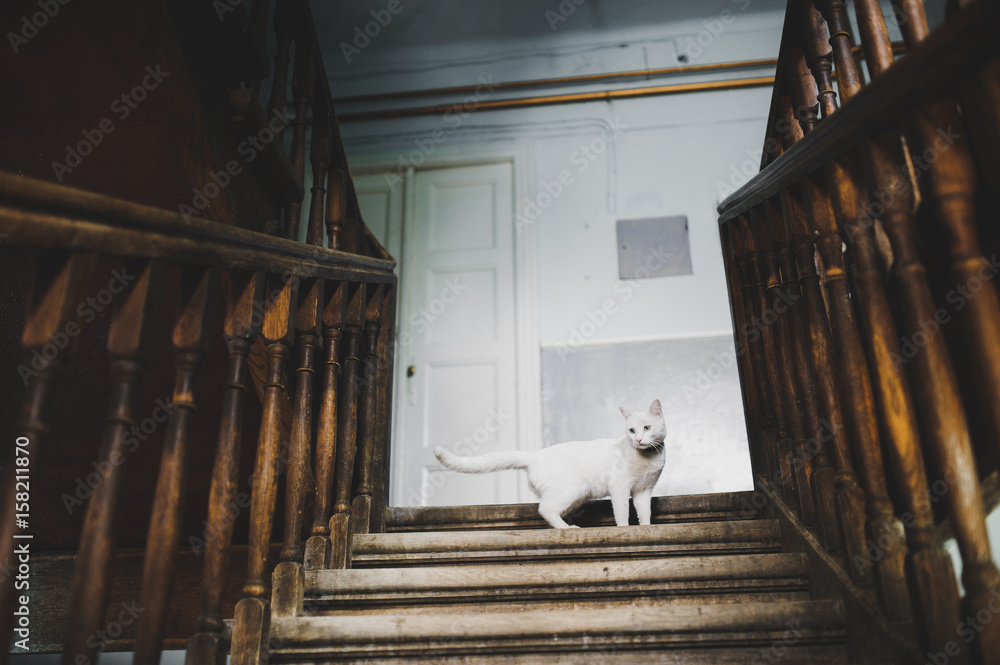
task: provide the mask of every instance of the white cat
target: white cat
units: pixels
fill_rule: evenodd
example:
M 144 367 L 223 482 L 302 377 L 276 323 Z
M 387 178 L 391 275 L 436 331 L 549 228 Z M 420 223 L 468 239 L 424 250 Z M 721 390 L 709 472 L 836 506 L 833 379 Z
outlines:
M 570 528 L 562 517 L 588 500 L 610 496 L 615 520 L 618 526 L 627 526 L 629 517 L 628 504 L 631 495 L 641 525 L 650 525 L 652 492 L 665 464 L 664 442 L 666 433 L 660 401 L 654 400 L 648 412 L 634 412 L 620 406 L 626 421 L 626 433 L 624 437 L 560 443 L 537 451 L 505 451 L 470 457 L 458 456 L 438 446 L 434 453 L 444 466 L 465 473 L 483 473 L 507 469 L 527 469 L 530 486 L 539 497 L 539 514 L 554 528 Z

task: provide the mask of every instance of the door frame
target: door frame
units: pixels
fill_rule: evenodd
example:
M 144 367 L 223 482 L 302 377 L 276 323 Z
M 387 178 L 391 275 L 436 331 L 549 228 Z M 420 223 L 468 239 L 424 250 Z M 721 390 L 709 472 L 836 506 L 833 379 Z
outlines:
M 403 184 L 403 226 L 414 216 L 412 177 L 415 170 L 429 170 L 510 162 L 512 173 L 513 202 L 511 223 L 513 236 L 515 311 L 515 380 L 518 448 L 522 450 L 540 449 L 543 445 L 541 386 L 538 270 L 537 265 L 538 230 L 535 222 L 518 228 L 515 223 L 521 202 L 534 200 L 537 188 L 530 172 L 533 161 L 525 144 L 497 146 L 458 142 L 454 145 L 441 146 L 437 152 L 415 167 L 407 168 Z M 352 157 L 351 170 L 359 174 L 399 173 L 400 167 L 400 153 L 413 145 L 411 141 L 400 145 L 398 150 L 381 150 L 358 154 Z M 391 453 L 401 431 L 402 409 L 393 408 L 390 450 L 390 487 L 389 506 L 403 505 L 403 487 L 391 479 L 401 477 L 400 456 Z M 406 364 L 396 359 L 393 395 L 395 404 L 405 397 Z M 518 498 L 521 503 L 535 500 L 524 474 L 518 474 Z M 399 262 L 396 273 L 402 286 L 405 266 Z M 400 255 L 405 253 L 406 233 L 401 233 Z M 404 317 L 398 315 L 397 319 L 396 340 Z M 399 287 L 397 298 L 404 290 Z

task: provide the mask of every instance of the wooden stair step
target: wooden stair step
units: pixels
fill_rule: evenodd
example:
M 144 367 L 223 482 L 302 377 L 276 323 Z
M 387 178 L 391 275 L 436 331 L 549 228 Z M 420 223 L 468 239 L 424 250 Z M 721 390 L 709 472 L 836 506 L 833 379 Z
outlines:
M 386 513 L 386 530 L 390 532 L 459 530 L 480 529 L 489 530 L 512 529 L 547 529 L 552 528 L 538 515 L 538 503 L 424 507 L 389 507 Z M 654 497 L 651 506 L 653 523 L 666 523 L 755 519 L 760 517 L 760 504 L 751 491 Z M 567 518 L 569 522 L 583 526 L 615 526 L 609 499 L 589 501 Z M 637 522 L 633 511 L 631 522 Z
M 780 531 L 778 520 L 736 520 L 621 527 L 600 527 L 576 529 L 416 532 L 354 535 L 352 546 L 352 565 L 358 567 L 499 562 L 515 562 L 533 560 L 660 556 L 672 554 L 696 554 L 779 551 L 780 547 Z
M 691 601 L 692 595 L 702 602 L 743 602 L 757 600 L 807 600 L 809 583 L 806 556 L 798 554 L 754 554 L 707 557 L 674 557 L 659 559 L 527 563 L 505 566 L 438 566 L 419 568 L 395 568 L 307 571 L 306 576 L 306 611 L 311 614 L 344 614 L 362 610 L 413 613 L 433 611 L 519 611 L 526 604 L 556 608 L 571 603 L 576 607 L 623 605 L 639 606 Z
M 443 615 L 356 615 L 350 616 L 272 618 L 272 662 L 401 662 L 409 657 L 426 662 L 468 662 L 471 656 L 478 662 L 580 662 L 578 654 L 585 653 L 587 662 L 637 662 L 636 651 L 650 662 L 663 662 L 652 654 L 669 650 L 671 662 L 706 663 L 751 662 L 747 654 L 762 654 L 778 645 L 789 659 L 781 662 L 844 662 L 844 607 L 839 601 L 799 601 L 782 603 L 700 604 L 625 609 L 615 612 L 598 609 Z M 800 656 L 817 655 L 829 650 L 832 660 L 791 660 L 797 649 Z M 693 650 L 693 659 L 683 660 L 678 651 Z M 739 654 L 744 660 L 726 660 L 727 655 Z M 577 654 L 577 660 L 566 658 L 568 654 Z

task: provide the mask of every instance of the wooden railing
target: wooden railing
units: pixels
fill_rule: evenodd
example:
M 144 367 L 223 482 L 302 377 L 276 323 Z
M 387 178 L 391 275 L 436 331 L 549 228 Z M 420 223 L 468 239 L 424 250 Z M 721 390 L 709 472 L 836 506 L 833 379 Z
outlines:
M 290 164 L 294 177 L 286 191 L 301 192 L 307 158 L 311 161 L 313 184 L 307 208 L 307 243 L 297 243 L 303 201 L 293 201 L 270 227 L 277 237 L 0 172 L 0 235 L 4 249 L 33 251 L 31 286 L 22 334 L 23 352 L 29 357 L 79 321 L 79 306 L 98 262 L 111 256 L 122 262 L 130 279 L 116 298 L 105 338 L 111 373 L 108 406 L 94 466 L 101 474 L 88 501 L 69 599 L 63 657 L 65 664 L 92 663 L 101 645 L 94 637 L 104 625 L 113 578 L 118 512 L 131 499 L 120 492 L 127 471 L 126 434 L 136 423 L 133 406 L 143 375 L 155 372 L 166 349 L 156 341 L 168 330 L 172 344 L 174 384 L 145 548 L 133 662 L 151 665 L 160 659 L 179 544 L 197 392 L 219 391 L 224 395 L 220 412 L 198 414 L 197 428 L 218 428 L 217 445 L 207 505 L 197 507 L 206 518 L 201 610 L 186 656 L 190 664 L 224 663 L 231 644 L 233 663 L 266 662 L 269 617 L 295 611 L 301 603 L 303 568 L 348 567 L 351 534 L 384 528 L 396 289 L 393 262 L 363 224 L 340 138 L 307 2 L 279 2 L 274 10 L 277 47 L 269 108 L 284 115 L 290 99 L 294 112 L 290 154 L 276 153 L 271 168 Z M 74 355 L 72 342 L 27 380 L 15 434 L 23 457 L 38 461 L 53 411 L 60 407 L 59 376 Z M 222 611 L 234 525 L 241 456 L 254 455 L 246 578 L 230 637 Z M 2 539 L 8 562 L 20 527 L 14 521 L 16 459 L 6 459 Z M 260 118 L 259 81 L 229 93 L 237 121 Z M 199 387 L 199 370 L 222 340 L 228 371 L 223 384 Z M 279 478 L 284 473 L 284 515 L 279 517 L 283 540 L 271 595 L 271 552 Z M 242 6 L 234 7 L 258 34 L 257 46 L 266 41 L 268 1 L 255 0 L 250 16 Z M 0 608 L 5 634 L 9 636 L 16 599 L 13 575 L 4 574 Z M 262 413 L 257 431 L 242 432 L 246 390 L 256 388 Z M 163 303 L 178 302 L 174 319 L 162 321 Z M 294 44 L 294 67 L 289 87 L 290 52 Z M 256 436 L 256 453 L 244 448 Z M 308 155 L 305 144 L 310 126 L 312 139 Z
M 1000 150 L 1000 2 L 965 2 L 931 35 L 921 0 L 896 0 L 894 11 L 909 52 L 896 63 L 878 0 L 855 0 L 862 49 L 857 54 L 845 5 L 838 0 L 789 0 L 760 174 L 720 205 L 720 226 L 755 474 L 840 561 L 858 588 L 871 590 L 893 631 L 950 662 L 1000 663 L 1000 576 L 990 551 L 981 481 L 1000 467 L 1000 311 L 996 283 L 996 196 L 1000 191 L 996 160 Z M 939 524 L 945 517 L 959 547 L 965 596 L 961 598 Z M 859 63 L 863 59 L 871 83 L 866 85 Z

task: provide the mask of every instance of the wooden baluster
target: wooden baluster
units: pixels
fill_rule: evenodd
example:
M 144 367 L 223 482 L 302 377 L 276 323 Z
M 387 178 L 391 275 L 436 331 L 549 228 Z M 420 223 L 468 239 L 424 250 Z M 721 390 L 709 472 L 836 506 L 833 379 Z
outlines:
M 755 380 L 761 413 L 761 434 L 764 446 L 764 459 L 767 472 L 767 480 L 780 488 L 785 486 L 780 463 L 781 456 L 778 447 L 778 425 L 773 406 L 776 400 L 770 393 L 771 388 L 765 367 L 764 345 L 762 339 L 764 327 L 757 313 L 756 305 L 757 299 L 755 278 L 747 257 L 746 246 L 742 239 L 742 225 L 746 224 L 746 220 L 735 220 L 730 222 L 730 236 L 733 247 L 735 266 L 741 277 L 741 298 L 744 309 L 744 318 L 749 346 L 751 372 Z
M 825 117 L 836 110 L 836 97 L 831 84 L 829 67 L 818 61 L 830 59 L 829 49 L 821 42 L 825 38 L 833 49 L 833 58 L 836 64 L 837 86 L 842 99 L 849 99 L 861 89 L 862 85 L 852 50 L 854 46 L 846 6 L 842 0 L 815 0 L 815 7 L 808 8 L 808 19 L 812 25 L 807 24 L 807 35 L 812 41 L 812 46 L 809 66 L 816 78 L 819 89 L 819 96 L 823 105 Z M 825 18 L 827 25 L 823 25 L 821 18 Z M 821 16 L 817 16 L 817 10 L 821 12 Z
M 120 272 L 134 277 L 124 292 L 116 297 L 107 343 L 111 364 L 111 398 L 101 437 L 98 466 L 101 470 L 101 480 L 90 497 L 83 526 L 70 593 L 63 660 L 64 665 L 94 661 L 98 646 L 93 637 L 105 624 L 110 587 L 111 566 L 117 539 L 117 508 L 120 485 L 128 462 L 124 447 L 125 435 L 134 424 L 132 418 L 134 394 L 151 351 L 165 275 L 165 265 L 160 261 L 127 263 Z
M 857 405 L 865 411 L 859 412 L 872 439 L 864 444 L 877 447 L 867 459 L 857 449 L 854 456 L 869 470 L 868 482 L 875 482 L 868 490 L 887 504 L 876 519 L 870 512 L 870 529 L 878 550 L 887 552 L 877 563 L 883 604 L 888 617 L 895 624 L 908 624 L 913 620 L 905 569 L 907 553 L 902 522 L 891 511 L 879 439 L 877 412 L 882 413 L 888 435 L 885 444 L 898 479 L 906 457 L 902 453 L 917 446 L 918 438 L 907 386 L 892 362 L 891 352 L 897 337 L 878 267 L 873 233 L 858 226 L 858 186 L 853 164 L 849 156 L 830 163 L 824 171 L 827 197 L 833 209 L 834 228 L 828 229 L 827 248 L 823 258 L 839 261 L 835 269 L 845 266 L 839 229 L 856 264 L 854 298 L 842 307 L 849 308 L 855 302 L 867 334 L 862 338 L 854 328 L 850 344 L 868 342 L 867 349 L 875 383 L 873 387 L 870 375 L 866 374 L 865 403 Z M 796 78 L 796 101 L 816 98 L 817 82 L 801 76 Z M 869 556 L 853 562 L 856 567 L 874 565 Z M 794 71 L 802 72 L 807 66 L 800 53 Z M 850 41 L 839 37 L 833 45 L 835 49 Z M 869 367 L 862 355 L 858 357 L 859 367 Z M 835 283 L 846 292 L 846 280 L 840 279 Z M 837 58 L 852 62 L 852 58 Z
M 363 374 L 360 380 L 360 392 L 358 422 L 358 453 L 356 463 L 356 486 L 352 502 L 352 515 L 354 519 L 354 533 L 370 534 L 372 496 L 374 483 L 373 476 L 373 467 L 376 444 L 378 410 L 380 406 L 378 402 L 378 344 L 380 332 L 383 300 L 383 285 L 369 285 L 365 312 Z
M 780 399 L 784 401 L 788 428 L 791 439 L 787 453 L 794 478 L 794 488 L 801 521 L 808 527 L 815 523 L 815 507 L 813 501 L 811 477 L 811 467 L 802 454 L 807 440 L 799 407 L 801 401 L 798 395 L 792 356 L 792 343 L 787 314 L 790 306 L 794 302 L 780 273 L 772 228 L 777 214 L 772 201 L 766 201 L 760 207 L 761 211 L 753 225 L 756 244 L 761 255 L 765 278 L 767 283 L 768 307 L 774 320 L 770 326 L 773 335 L 778 364 L 777 371 L 781 391 Z
M 313 55 L 309 40 L 301 37 L 296 39 L 292 89 L 295 114 L 292 143 L 289 157 L 299 181 L 304 183 L 305 157 L 305 139 L 308 123 L 307 114 L 313 97 L 315 77 L 313 70 Z M 302 201 L 296 201 L 289 204 L 288 212 L 287 237 L 296 242 L 299 238 L 299 234 L 302 206 Z
M 841 389 L 837 381 L 837 374 L 829 370 L 835 363 L 834 342 L 829 321 L 826 302 L 816 264 L 817 250 L 812 239 L 813 233 L 802 195 L 786 189 L 781 196 L 782 207 L 791 229 L 797 275 L 807 313 L 810 344 L 824 429 L 824 438 L 828 438 L 836 472 L 834 479 L 837 510 L 839 514 L 840 536 L 849 561 L 865 560 L 868 548 L 866 530 L 865 497 L 854 467 L 840 400 Z M 801 124 L 795 121 L 790 98 L 786 94 L 780 100 L 786 125 L 790 131 L 783 136 L 781 148 L 786 149 L 802 138 L 804 132 Z M 862 582 L 870 582 L 870 576 L 864 575 L 852 566 L 853 577 Z M 838 549 L 833 535 L 828 533 L 827 537 L 832 548 Z M 818 214 L 810 208 L 812 214 Z
M 976 158 L 977 170 L 980 176 L 980 188 L 986 192 L 981 200 L 993 201 L 1000 193 L 1000 165 L 994 156 L 1000 153 L 1000 108 L 1000 60 L 994 58 L 980 62 L 969 77 L 963 77 L 958 81 L 962 114 L 966 126 L 975 139 L 969 146 Z M 922 0 L 893 1 L 897 16 L 904 17 L 901 27 L 907 44 L 920 42 L 924 35 L 920 26 L 926 26 L 926 17 L 923 13 Z M 997 249 L 997 234 L 987 216 L 980 214 L 982 241 L 990 246 L 990 251 Z M 971 4 L 973 0 L 953 0 L 948 3 L 948 16 Z M 993 231 L 988 236 L 987 229 Z
M 175 381 L 166 430 L 160 468 L 150 518 L 143 569 L 141 600 L 143 609 L 138 618 L 133 662 L 137 665 L 155 665 L 159 663 L 181 529 L 187 465 L 187 451 L 195 413 L 194 390 L 203 361 L 209 350 L 217 316 L 220 274 L 218 269 L 201 269 L 182 270 L 179 297 L 180 308 L 175 321 L 172 340 L 175 353 Z
M 2 504 L 4 513 L 0 518 L 0 535 L 3 539 L 0 560 L 4 572 L 17 569 L 15 549 L 23 544 L 15 518 L 18 471 L 37 469 L 42 443 L 48 432 L 45 421 L 56 380 L 73 356 L 80 329 L 77 308 L 93 275 L 95 259 L 94 254 L 74 253 L 67 255 L 40 251 L 36 259 L 27 301 L 22 343 L 27 361 L 18 369 L 25 386 L 18 422 L 14 426 L 14 445 L 5 446 L 8 456 L 4 459 Z M 3 572 L 0 576 L 0 627 L 3 631 L 4 646 L 2 659 L 6 657 L 14 627 L 15 589 L 16 577 L 11 573 Z M 16 443 L 24 439 L 28 441 L 22 446 Z
M 322 325 L 323 292 L 324 280 L 314 279 L 300 283 L 299 300 L 296 316 L 296 327 L 300 353 L 294 397 L 293 414 L 289 446 L 289 464 L 286 476 L 284 543 L 280 555 L 281 562 L 274 571 L 272 611 L 275 616 L 298 616 L 302 609 L 304 594 L 304 554 L 302 546 L 303 516 L 307 494 L 314 489 L 309 459 L 312 448 L 312 412 L 314 373 L 313 365 Z
M 285 392 L 285 365 L 294 336 L 294 318 L 299 278 L 293 276 L 284 280 L 272 275 L 268 280 L 269 291 L 264 307 L 261 337 L 267 342 L 267 372 L 253 482 L 253 495 L 251 500 L 247 579 L 243 589 L 243 596 L 236 606 L 230 658 L 231 665 L 264 665 L 267 660 L 271 611 L 267 595 L 268 560 L 275 508 L 281 432 L 281 405 Z
M 344 170 L 337 169 L 330 170 L 326 216 L 326 221 L 328 240 L 329 249 L 342 249 L 342 238 L 346 212 L 348 174 Z
M 341 371 L 340 358 L 340 344 L 346 313 L 348 284 L 338 280 L 327 285 L 329 295 L 324 308 L 322 322 L 326 344 L 321 398 L 316 440 L 314 520 L 306 546 L 305 563 L 306 570 L 325 568 L 330 565 L 331 548 L 330 537 L 330 522 L 331 502 L 334 480 L 334 464 L 337 445 L 339 383 Z
M 782 204 L 791 227 L 796 269 L 806 311 L 808 333 L 821 420 L 820 441 L 828 444 L 834 468 L 833 485 L 838 522 L 831 526 L 821 526 L 824 532 L 824 540 L 830 550 L 837 551 L 843 548 L 850 562 L 867 557 L 868 547 L 866 532 L 865 499 L 853 462 L 840 400 L 840 391 L 836 373 L 829 370 L 834 364 L 834 344 L 819 275 L 816 268 L 816 249 L 812 241 L 808 219 L 798 195 L 786 190 L 783 195 Z M 814 479 L 818 492 L 827 491 L 825 473 L 815 468 Z M 839 525 L 839 532 L 833 533 Z
M 749 333 L 750 329 L 743 300 L 743 288 L 742 277 L 736 266 L 731 227 L 733 222 L 727 222 L 720 225 L 720 239 L 724 261 L 724 267 L 730 298 L 730 306 L 734 332 L 734 341 L 738 366 L 751 459 L 752 470 L 754 478 L 770 476 L 765 453 L 761 409 L 757 380 L 754 374 L 750 354 Z
M 341 569 L 350 567 L 351 536 L 355 526 L 352 519 L 351 493 L 356 451 L 358 414 L 357 403 L 358 389 L 359 343 L 366 306 L 366 284 L 351 284 L 348 288 L 342 357 L 343 378 L 338 409 L 338 425 L 333 515 L 330 520 L 331 555 L 329 567 Z
M 754 294 L 756 299 L 758 328 L 761 336 L 764 362 L 764 371 L 768 384 L 768 393 L 773 399 L 777 432 L 774 453 L 778 456 L 771 461 L 775 466 L 775 480 L 785 500 L 797 512 L 799 508 L 792 465 L 793 453 L 789 424 L 789 402 L 785 400 L 780 376 L 777 345 L 773 327 L 776 313 L 772 309 L 766 289 L 766 278 L 761 267 L 755 239 L 752 229 L 759 226 L 759 212 L 752 210 L 742 220 L 742 238 L 748 265 L 754 280 Z
M 217 446 L 211 481 L 205 537 L 201 605 L 195 633 L 189 640 L 184 665 L 225 665 L 228 647 L 223 638 L 222 598 L 229 565 L 229 555 L 235 518 L 231 512 L 236 500 L 239 477 L 244 396 L 246 391 L 247 360 L 253 339 L 260 325 L 255 315 L 261 311 L 265 278 L 263 273 L 226 273 L 221 281 L 225 308 L 223 331 L 229 355 L 229 364 L 222 405 Z
M 307 243 L 316 246 L 323 246 L 324 217 L 324 202 L 326 194 L 327 175 L 330 159 L 329 125 L 330 121 L 328 105 L 317 98 L 314 108 L 314 117 L 311 149 L 310 153 L 313 169 L 313 185 L 311 190 L 312 194 L 307 235 Z
M 927 332 L 925 326 L 930 322 L 940 323 L 915 240 L 913 213 L 914 196 L 910 181 L 901 174 L 907 159 L 898 135 L 886 133 L 869 142 L 872 178 L 879 193 L 894 192 L 886 201 L 882 220 L 895 257 L 892 269 L 905 328 L 911 340 L 921 333 L 926 342 L 909 361 L 930 454 L 940 474 L 950 483 L 944 497 L 963 560 L 962 575 L 969 612 L 974 614 L 1000 596 L 1000 572 L 992 559 L 978 474 L 965 414 L 944 336 Z M 948 235 L 952 275 L 959 284 L 966 284 L 984 265 L 975 230 L 974 193 L 975 172 L 964 139 L 959 136 L 949 148 L 940 150 L 935 161 L 927 165 L 929 194 L 923 204 L 931 209 L 935 221 Z M 996 326 L 1000 326 L 1000 310 L 993 285 L 988 285 L 966 304 L 979 310 L 970 317 L 974 353 L 983 375 L 996 371 L 992 378 L 1000 382 L 1000 353 Z M 878 2 L 855 0 L 870 76 L 875 81 L 892 63 L 892 50 Z M 939 129 L 961 123 L 952 103 L 937 102 L 915 113 L 918 134 L 926 146 L 933 146 Z M 979 633 L 977 643 L 986 662 L 1000 662 L 1000 624 L 992 624 Z M 943 585 L 938 593 L 924 600 L 922 610 L 928 614 L 928 622 L 940 620 L 937 645 L 955 637 L 948 630 L 953 613 L 939 618 L 940 605 L 928 606 L 947 591 Z M 946 585 L 941 569 L 926 571 L 928 584 Z M 911 35 L 922 31 L 911 25 L 908 30 Z M 997 366 L 989 366 L 992 357 L 998 360 Z M 993 408 L 1000 408 L 999 398 Z
M 274 15 L 274 23 L 276 42 L 276 52 L 274 58 L 274 73 L 270 97 L 268 105 L 271 116 L 285 117 L 288 98 L 288 75 L 290 60 L 290 47 L 295 34 L 296 22 L 301 0 L 276 0 Z M 275 132 L 276 140 L 281 144 L 283 138 L 285 124 L 281 124 L 280 128 Z
M 395 345 L 396 281 L 383 286 L 382 320 L 378 343 L 379 354 L 377 367 L 379 376 L 378 381 L 376 442 L 373 461 L 373 483 L 371 532 L 382 534 L 385 530 L 385 512 L 389 502 L 389 480 L 388 473 L 391 448 L 392 396 Z
M 785 292 L 791 302 L 786 313 L 789 329 L 792 359 L 807 437 L 805 447 L 801 452 L 802 459 L 811 464 L 810 484 L 812 488 L 817 523 L 824 548 L 831 552 L 842 548 L 836 507 L 835 472 L 826 445 L 830 428 L 823 423 L 818 396 L 818 381 L 810 350 L 810 331 L 800 280 L 790 247 L 787 217 L 793 206 L 786 191 L 781 195 L 781 210 L 773 210 L 771 225 Z

